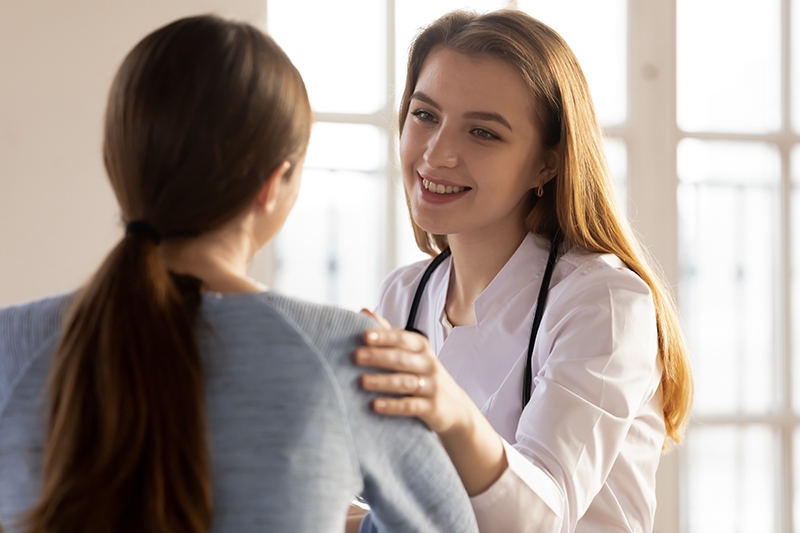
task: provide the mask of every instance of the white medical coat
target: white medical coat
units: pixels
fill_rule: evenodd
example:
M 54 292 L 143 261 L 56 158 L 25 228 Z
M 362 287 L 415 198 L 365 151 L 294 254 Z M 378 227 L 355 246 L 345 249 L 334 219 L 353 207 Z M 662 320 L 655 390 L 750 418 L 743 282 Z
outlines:
M 477 325 L 454 328 L 447 338 L 441 321 L 452 265 L 450 257 L 432 274 L 420 304 L 415 327 L 425 333 L 442 363 L 503 438 L 510 467 L 498 481 L 471 500 L 482 532 L 651 532 L 655 509 L 655 475 L 665 437 L 660 384 L 661 368 L 657 355 L 655 312 L 649 287 L 614 255 L 600 255 L 573 246 L 558 259 L 532 358 L 533 387 L 530 403 L 521 410 L 522 381 L 533 315 L 549 251 L 549 242 L 530 233 L 493 281 L 473 303 Z M 382 284 L 376 312 L 396 327 L 405 327 L 413 295 L 429 260 L 396 269 Z

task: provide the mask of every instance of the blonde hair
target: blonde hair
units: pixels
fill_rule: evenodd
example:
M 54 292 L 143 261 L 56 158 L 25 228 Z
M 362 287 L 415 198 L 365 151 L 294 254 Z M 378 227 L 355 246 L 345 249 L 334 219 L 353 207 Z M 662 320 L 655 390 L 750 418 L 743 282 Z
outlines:
M 602 146 L 602 138 L 585 78 L 575 56 L 564 40 L 551 28 L 521 11 L 501 10 L 482 15 L 461 11 L 452 12 L 441 17 L 422 31 L 412 45 L 408 62 L 407 79 L 401 105 L 399 120 L 401 133 L 415 87 L 425 60 L 435 47 L 444 47 L 470 55 L 489 55 L 504 61 L 517 71 L 530 90 L 544 147 L 555 149 L 559 159 L 559 175 L 545 184 L 542 198 L 535 198 L 532 191 L 528 192 L 530 209 L 526 219 L 527 230 L 552 240 L 562 240 L 566 247 L 578 246 L 593 252 L 615 254 L 650 287 L 655 305 L 658 339 L 658 354 L 663 367 L 662 380 L 663 410 L 667 436 L 676 443 L 680 443 L 690 412 L 693 394 L 692 373 L 673 298 L 645 250 L 638 241 L 616 201 Z M 447 236 L 430 234 L 411 220 L 416 240 L 421 251 L 434 255 L 447 247 Z

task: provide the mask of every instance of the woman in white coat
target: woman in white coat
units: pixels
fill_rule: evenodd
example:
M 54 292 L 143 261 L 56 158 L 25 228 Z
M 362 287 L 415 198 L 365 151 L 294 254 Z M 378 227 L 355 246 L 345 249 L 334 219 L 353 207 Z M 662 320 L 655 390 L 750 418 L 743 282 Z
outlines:
M 423 31 L 412 45 L 400 117 L 400 150 L 405 189 L 418 246 L 436 259 L 402 267 L 384 280 L 376 312 L 395 328 L 368 332 L 365 346 L 354 355 L 357 364 L 396 371 L 389 374 L 365 373 L 362 387 L 390 394 L 373 402 L 373 410 L 387 416 L 418 416 L 439 436 L 470 495 L 482 531 L 651 531 L 655 509 L 655 474 L 664 444 L 679 441 L 693 397 L 691 373 L 673 302 L 617 206 L 586 81 L 570 48 L 553 30 L 522 12 L 507 10 L 482 15 L 460 12 L 445 15 Z

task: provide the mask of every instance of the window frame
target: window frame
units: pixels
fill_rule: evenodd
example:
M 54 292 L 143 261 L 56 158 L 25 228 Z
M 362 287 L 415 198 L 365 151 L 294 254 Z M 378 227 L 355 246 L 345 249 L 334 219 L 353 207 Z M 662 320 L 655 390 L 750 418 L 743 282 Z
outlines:
M 780 436 L 776 494 L 778 494 L 776 525 L 779 531 L 794 531 L 794 434 L 800 427 L 800 418 L 793 408 L 792 393 L 793 381 L 791 280 L 792 274 L 792 203 L 791 157 L 793 147 L 800 145 L 800 135 L 792 130 L 791 73 L 791 0 L 780 0 L 781 32 L 781 127 L 779 131 L 767 133 L 727 133 L 712 131 L 682 131 L 677 124 L 677 0 L 650 2 L 629 0 L 629 40 L 638 44 L 629 48 L 630 137 L 629 142 L 629 184 L 632 219 L 635 227 L 661 265 L 669 283 L 674 289 L 680 280 L 678 244 L 678 215 L 677 194 L 679 183 L 677 171 L 677 147 L 682 139 L 765 142 L 777 147 L 781 160 L 780 208 L 777 293 L 776 358 L 775 370 L 780 377 L 778 411 L 762 415 L 692 415 L 686 436 L 691 439 L 692 427 L 767 425 Z M 679 448 L 662 458 L 658 476 L 656 531 L 690 531 L 687 495 L 688 464 L 686 449 Z M 701 354 L 691 354 L 694 359 Z

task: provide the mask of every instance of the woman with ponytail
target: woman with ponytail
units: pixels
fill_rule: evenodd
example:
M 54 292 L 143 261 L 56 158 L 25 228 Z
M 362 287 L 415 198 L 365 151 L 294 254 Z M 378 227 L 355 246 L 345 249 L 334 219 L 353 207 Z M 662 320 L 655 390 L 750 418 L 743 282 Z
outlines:
M 368 413 L 369 397 L 355 388 L 357 373 L 349 359 L 372 322 L 365 317 L 274 295 L 246 276 L 246 264 L 280 229 L 296 199 L 312 116 L 302 79 L 285 54 L 270 38 L 249 25 L 204 16 L 181 19 L 148 35 L 125 57 L 111 88 L 105 119 L 103 159 L 125 223 L 125 235 L 84 287 L 74 293 L 0 311 L 0 519 L 7 532 L 49 533 L 128 532 L 185 533 L 271 531 L 341 531 L 352 494 L 361 493 L 371 503 L 381 528 L 391 531 L 471 531 L 476 527 L 463 486 L 434 436 L 417 422 L 383 421 Z

